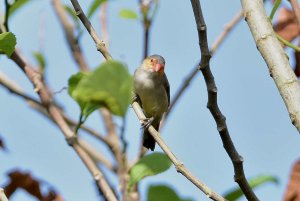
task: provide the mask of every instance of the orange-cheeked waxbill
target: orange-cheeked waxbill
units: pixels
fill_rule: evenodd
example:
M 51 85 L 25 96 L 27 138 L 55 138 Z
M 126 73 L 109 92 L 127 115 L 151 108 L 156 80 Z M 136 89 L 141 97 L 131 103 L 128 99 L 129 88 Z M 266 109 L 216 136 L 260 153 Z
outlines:
M 164 71 L 165 65 L 165 61 L 163 57 L 159 55 L 153 55 L 146 58 L 143 62 L 139 68 L 137 68 L 134 74 L 134 94 L 135 92 L 134 100 L 138 101 L 143 109 L 144 113 L 147 118 L 142 124 L 144 128 L 143 139 L 143 146 L 153 151 L 155 147 L 155 141 L 148 131 L 149 126 L 151 125 L 158 131 L 161 119 L 163 115 L 167 110 L 170 103 L 170 88 L 168 80 Z

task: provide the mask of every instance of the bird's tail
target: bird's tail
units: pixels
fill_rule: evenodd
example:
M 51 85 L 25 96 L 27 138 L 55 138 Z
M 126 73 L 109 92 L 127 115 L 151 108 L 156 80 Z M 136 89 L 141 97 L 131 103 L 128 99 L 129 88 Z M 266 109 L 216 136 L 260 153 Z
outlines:
M 148 149 L 151 149 L 153 152 L 155 148 L 155 140 L 151 134 L 149 133 L 148 129 L 144 129 L 143 138 L 143 146 Z M 159 127 L 159 123 L 158 125 L 153 125 L 156 130 L 158 131 Z

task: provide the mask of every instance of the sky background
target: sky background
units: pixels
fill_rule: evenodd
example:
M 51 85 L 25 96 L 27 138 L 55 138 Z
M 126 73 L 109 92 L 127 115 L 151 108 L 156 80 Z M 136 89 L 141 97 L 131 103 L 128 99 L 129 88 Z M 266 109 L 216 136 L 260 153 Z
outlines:
M 281 201 L 287 183 L 291 166 L 299 157 L 300 149 L 300 136 L 290 120 L 285 106 L 262 58 L 257 50 L 246 22 L 242 20 L 211 59 L 211 67 L 218 89 L 218 97 L 219 107 L 227 119 L 227 124 L 233 141 L 238 151 L 244 158 L 245 175 L 249 178 L 262 174 L 274 175 L 280 180 L 280 185 L 268 184 L 255 190 L 260 200 Z M 24 101 L 0 86 L 0 136 L 4 138 L 9 151 L 0 153 L 0 187 L 7 181 L 7 171 L 16 168 L 30 172 L 54 186 L 67 201 L 99 200 L 92 178 L 87 170 L 74 152 L 66 143 L 59 129 L 38 113 L 27 106 Z M 236 185 L 233 179 L 233 168 L 231 162 L 222 145 L 214 120 L 206 107 L 207 93 L 203 76 L 199 73 L 177 104 L 161 133 L 163 137 L 174 153 L 193 174 L 218 193 L 222 194 Z M 32 0 L 11 18 L 10 28 L 17 38 L 17 46 L 29 62 L 36 65 L 31 52 L 41 50 L 47 59 L 47 82 L 53 91 L 58 91 L 67 85 L 68 78 L 78 70 L 66 45 L 64 35 L 49 0 L 40 1 Z M 150 54 L 161 54 L 166 59 L 166 71 L 171 87 L 171 98 L 200 58 L 196 26 L 190 1 L 160 0 L 159 9 L 151 30 Z M 126 63 L 131 74 L 142 60 L 143 33 L 141 23 L 135 20 L 123 20 L 118 15 L 121 8 L 129 8 L 139 12 L 137 1 L 123 0 L 110 0 L 108 10 L 108 22 L 110 38 L 110 51 L 114 58 Z M 208 29 L 208 40 L 210 46 L 224 28 L 225 24 L 231 20 L 241 8 L 240 1 L 200 1 Z M 145 201 L 147 186 L 154 184 L 166 184 L 177 190 L 181 196 L 198 200 L 210 200 L 172 167 L 167 172 L 144 180 L 141 184 L 142 201 Z M 9 61 L 5 56 L 0 56 L 0 71 L 15 81 L 28 93 L 35 97 L 31 83 L 13 62 Z M 130 107 L 128 113 L 126 137 L 130 143 L 128 148 L 130 159 L 135 159 L 141 139 L 139 121 Z M 99 65 L 103 60 L 89 35 L 84 33 L 81 43 L 89 64 L 93 68 Z M 55 95 L 56 100 L 64 106 L 67 113 L 76 120 L 79 114 L 79 107 L 68 95 L 66 91 Z M 88 119 L 87 124 L 104 133 L 99 115 L 95 113 Z M 10 199 L 14 201 L 35 200 L 20 190 Z M 92 139 L 84 135 L 86 139 L 111 159 L 106 148 Z M 91 19 L 96 31 L 100 32 L 98 13 Z M 82 6 L 86 10 L 92 1 L 81 1 Z M 4 3 L 0 3 L 1 16 L 3 15 Z M 270 4 L 266 3 L 266 9 L 270 12 Z M 157 145 L 156 151 L 162 152 Z M 113 186 L 118 187 L 117 181 Z M 115 177 L 108 175 L 115 181 Z M 291 50 L 287 50 L 290 56 Z M 121 121 L 116 119 L 117 124 Z

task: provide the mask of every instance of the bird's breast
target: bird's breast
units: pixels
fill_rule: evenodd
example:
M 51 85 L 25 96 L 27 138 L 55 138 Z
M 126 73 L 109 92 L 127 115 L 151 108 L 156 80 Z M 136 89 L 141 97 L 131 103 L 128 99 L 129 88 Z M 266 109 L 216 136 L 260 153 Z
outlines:
M 163 82 L 159 79 L 163 79 L 162 78 L 154 76 L 146 72 L 140 71 L 136 71 L 135 75 L 134 84 L 134 90 L 141 100 L 142 104 L 142 106 L 146 114 L 146 115 L 156 117 L 161 117 L 168 107 L 168 98 L 166 90 L 164 87 Z M 161 75 L 156 75 L 159 76 Z

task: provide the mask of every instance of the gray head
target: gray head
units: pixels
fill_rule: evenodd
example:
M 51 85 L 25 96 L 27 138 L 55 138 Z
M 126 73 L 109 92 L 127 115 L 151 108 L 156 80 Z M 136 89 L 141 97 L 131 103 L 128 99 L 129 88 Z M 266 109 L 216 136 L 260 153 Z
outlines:
M 150 56 L 145 59 L 144 60 L 142 64 L 142 68 L 150 70 L 162 74 L 164 73 L 165 61 L 163 57 L 159 55 L 155 55 L 157 54 Z

